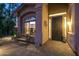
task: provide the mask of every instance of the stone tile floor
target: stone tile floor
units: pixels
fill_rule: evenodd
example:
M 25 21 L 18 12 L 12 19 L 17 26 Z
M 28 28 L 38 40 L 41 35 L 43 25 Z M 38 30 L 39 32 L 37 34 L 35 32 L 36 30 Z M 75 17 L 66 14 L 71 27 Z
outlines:
M 69 44 L 65 43 L 59 41 L 49 40 L 50 41 L 46 41 L 48 42 L 43 45 L 44 46 L 37 47 L 36 48 L 34 44 L 25 44 L 27 45 L 20 43 L 11 42 L 1 45 L 0 48 L 0 55 L 3 56 L 75 56 L 75 55 L 71 49 L 68 45 Z

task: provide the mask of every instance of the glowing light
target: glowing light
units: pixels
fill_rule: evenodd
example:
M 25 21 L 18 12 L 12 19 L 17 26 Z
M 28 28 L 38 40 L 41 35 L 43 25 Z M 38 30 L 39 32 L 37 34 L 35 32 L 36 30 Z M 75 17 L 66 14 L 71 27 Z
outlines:
M 67 24 L 69 28 L 69 32 L 73 31 L 72 30 L 72 22 L 70 21 L 71 22 L 67 22 Z
M 35 21 L 31 22 L 29 23 L 31 24 L 35 24 Z
M 63 15 L 67 13 L 65 12 L 61 12 L 63 13 L 58 13 L 49 15 L 49 17 L 56 16 Z
M 67 36 L 66 33 L 67 28 L 66 30 L 67 27 L 66 24 L 67 26 L 66 21 L 66 17 L 64 17 L 65 23 L 64 22 L 65 32 L 65 38 Z
M 71 22 L 67 22 L 68 26 L 71 26 Z

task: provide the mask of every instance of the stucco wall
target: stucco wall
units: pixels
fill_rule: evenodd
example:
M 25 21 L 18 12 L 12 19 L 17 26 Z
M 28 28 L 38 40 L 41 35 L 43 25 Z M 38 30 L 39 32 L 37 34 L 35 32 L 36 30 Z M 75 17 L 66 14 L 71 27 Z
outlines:
M 37 4 L 36 7 L 36 31 L 35 40 L 36 46 L 40 45 L 41 43 L 41 45 L 47 42 L 49 36 L 48 35 L 48 25 L 49 27 L 48 22 L 48 5 L 46 4 Z
M 20 13 L 21 16 L 27 16 L 28 13 L 32 13 L 35 12 L 35 6 L 34 6 L 28 5 L 30 6 L 23 7 L 25 8 L 21 10 Z
M 48 35 L 49 33 L 48 28 L 49 30 L 49 26 L 48 21 L 49 23 L 48 18 L 48 4 L 42 4 L 42 44 L 43 44 L 49 39 L 49 35 Z
M 36 29 L 35 40 L 35 44 L 36 46 L 40 46 L 42 43 L 42 4 L 37 4 L 35 8 L 36 12 Z
M 75 16 L 74 12 L 74 8 L 73 4 L 69 4 L 69 6 L 67 18 L 67 22 L 73 21 L 72 22 L 72 26 L 71 24 L 72 30 L 69 34 L 67 31 L 67 39 L 69 44 L 74 51 L 75 51 L 75 47 L 74 34 L 74 14 Z M 68 27 L 68 24 L 67 25 Z
M 74 27 L 74 40 L 73 41 L 75 45 L 74 44 L 75 49 L 79 56 L 79 4 L 78 3 L 76 4 L 72 4 L 73 9 L 72 13 L 73 15 Z

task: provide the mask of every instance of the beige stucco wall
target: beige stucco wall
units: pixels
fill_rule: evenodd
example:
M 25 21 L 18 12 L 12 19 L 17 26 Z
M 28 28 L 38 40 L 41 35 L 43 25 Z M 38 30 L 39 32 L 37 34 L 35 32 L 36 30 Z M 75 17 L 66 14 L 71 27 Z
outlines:
M 48 18 L 48 4 L 42 4 L 42 44 L 44 44 L 49 38 L 48 39 L 49 35 L 48 36 L 49 33 L 48 28 L 49 30 L 49 26 L 48 21 L 49 23 Z

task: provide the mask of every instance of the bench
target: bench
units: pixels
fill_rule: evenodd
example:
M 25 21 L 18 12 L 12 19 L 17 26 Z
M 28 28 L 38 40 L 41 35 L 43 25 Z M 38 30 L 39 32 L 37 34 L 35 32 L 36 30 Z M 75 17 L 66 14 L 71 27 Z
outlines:
M 13 37 L 13 40 L 17 42 L 23 42 L 28 43 L 26 42 L 30 43 L 34 43 L 34 37 L 31 37 L 31 36 L 27 34 L 28 35 L 23 35 L 15 37 Z

